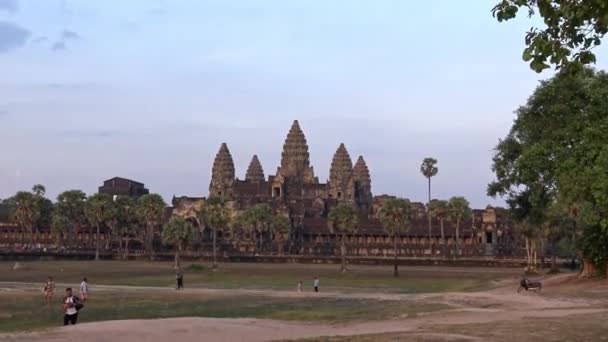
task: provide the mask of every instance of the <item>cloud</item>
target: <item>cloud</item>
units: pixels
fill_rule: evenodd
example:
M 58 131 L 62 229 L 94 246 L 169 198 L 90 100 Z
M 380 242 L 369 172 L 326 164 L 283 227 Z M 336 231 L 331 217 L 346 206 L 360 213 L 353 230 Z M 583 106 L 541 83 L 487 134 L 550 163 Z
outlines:
M 19 8 L 19 5 L 18 0 L 0 0 L 0 11 L 5 11 L 11 13 L 17 12 Z
M 16 24 L 8 22 L 0 21 L 0 53 L 5 53 L 19 48 L 25 45 L 27 41 L 31 34 L 30 31 Z
M 32 40 L 33 43 L 38 44 L 46 42 L 49 39 L 45 36 L 40 36 L 38 37 L 37 37 L 33 39 Z
M 51 46 L 51 50 L 54 51 L 61 51 L 66 50 L 67 46 L 66 45 L 63 41 L 57 41 Z
M 70 30 L 64 30 L 61 34 L 61 39 L 62 41 L 73 40 L 78 40 L 82 38 L 78 33 Z

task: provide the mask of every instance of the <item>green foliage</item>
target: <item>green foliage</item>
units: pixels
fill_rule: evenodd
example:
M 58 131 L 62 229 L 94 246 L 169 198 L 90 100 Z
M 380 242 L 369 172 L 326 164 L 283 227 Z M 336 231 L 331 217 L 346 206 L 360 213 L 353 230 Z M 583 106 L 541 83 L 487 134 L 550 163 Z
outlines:
M 188 245 L 191 240 L 193 234 L 194 228 L 190 222 L 181 217 L 173 216 L 168 222 L 163 225 L 162 238 L 165 243 L 170 244 L 177 246 L 177 249 L 180 250 Z
M 335 233 L 343 235 L 355 233 L 357 229 L 358 221 L 358 216 L 356 211 L 351 204 L 345 203 L 341 203 L 331 209 L 328 215 L 328 222 L 330 230 Z
M 437 218 L 435 219 L 443 220 L 447 219 L 448 211 L 448 202 L 444 200 L 433 199 L 430 203 L 429 205 L 429 209 L 432 217 Z
M 585 65 L 597 62 L 592 49 L 600 45 L 601 41 L 608 30 L 608 6 L 605 0 L 502 0 L 492 10 L 494 17 L 500 22 L 509 20 L 516 17 L 520 9 L 526 9 L 529 16 L 540 15 L 545 25 L 543 29 L 532 27 L 526 35 L 525 40 L 526 47 L 522 56 L 523 60 L 530 63 L 530 68 L 539 73 L 553 65 L 558 69 L 568 66 Z
M 447 212 L 449 219 L 455 222 L 461 222 L 467 220 L 471 218 L 472 213 L 469 202 L 463 197 L 457 196 L 450 198 L 447 204 Z
M 137 204 L 136 211 L 139 218 L 141 222 L 149 226 L 158 226 L 162 222 L 166 205 L 164 201 L 160 195 L 156 194 L 149 194 L 143 196 L 138 199 Z
M 71 233 L 76 233 L 76 227 L 85 223 L 86 223 L 84 211 L 86 198 L 86 194 L 79 190 L 69 190 L 58 195 L 56 204 L 55 205 L 55 213 L 64 217 L 71 222 Z
M 231 221 L 231 217 L 230 212 L 226 206 L 223 198 L 219 197 L 210 197 L 206 202 L 201 211 L 200 215 L 201 215 L 200 219 L 203 223 L 205 227 L 216 229 L 224 229 L 229 225 Z
M 262 233 L 269 229 L 272 225 L 273 221 L 273 215 L 272 208 L 267 204 L 258 204 L 248 209 L 242 213 L 238 220 L 240 226 L 246 229 L 251 233 L 257 232 Z
M 438 172 L 438 169 L 436 165 L 437 164 L 437 160 L 433 158 L 424 158 L 423 162 L 422 162 L 420 170 L 423 175 L 427 178 L 431 178 L 435 176 Z
M 137 203 L 131 196 L 118 196 L 115 201 L 115 212 L 112 219 L 115 222 L 112 222 L 113 230 L 115 230 L 115 234 L 125 237 L 129 237 L 137 235 L 138 222 L 137 215 Z
M 69 232 L 71 223 L 69 219 L 65 216 L 56 211 L 53 213 L 51 223 L 51 230 L 54 236 L 59 240 L 63 237 Z
M 108 194 L 99 193 L 93 195 L 89 197 L 85 203 L 84 210 L 85 216 L 89 224 L 94 227 L 98 227 L 103 225 L 110 221 L 114 212 L 114 204 L 112 196 Z
M 410 227 L 411 217 L 412 213 L 410 200 L 406 199 L 396 198 L 392 198 L 387 200 L 383 203 L 379 213 L 379 217 L 383 227 L 391 237 L 394 237 L 401 233 L 406 232 Z
M 274 215 L 272 220 L 271 229 L 274 234 L 281 234 L 281 235 L 285 234 L 289 232 L 291 227 L 291 223 L 289 218 L 283 215 Z
M 13 219 L 20 227 L 29 232 L 33 232 L 35 224 L 40 217 L 41 209 L 41 202 L 37 196 L 30 192 L 20 191 L 13 197 L 14 207 L 11 215 Z
M 507 137 L 499 142 L 495 152 L 493 169 L 497 179 L 488 186 L 489 195 L 504 195 L 512 208 L 519 208 L 515 214 L 528 220 L 538 226 L 546 219 L 545 211 L 555 202 L 564 207 L 576 218 L 577 226 L 583 228 L 583 235 L 593 232 L 602 236 L 593 239 L 581 238 L 581 248 L 585 257 L 595 260 L 596 265 L 600 265 L 608 256 L 600 255 L 603 247 L 599 245 L 608 225 L 608 138 L 605 132 L 608 125 L 608 74 L 590 69 L 583 69 L 577 73 L 561 72 L 551 79 L 541 83 L 527 103 L 516 111 L 517 117 Z

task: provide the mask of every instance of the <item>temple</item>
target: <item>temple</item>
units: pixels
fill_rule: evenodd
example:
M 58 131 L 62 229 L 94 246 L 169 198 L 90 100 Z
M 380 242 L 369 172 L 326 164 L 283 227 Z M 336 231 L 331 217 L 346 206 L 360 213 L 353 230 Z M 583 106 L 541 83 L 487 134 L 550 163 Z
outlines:
M 363 156 L 358 156 L 354 166 L 348 148 L 343 144 L 339 145 L 334 153 L 327 182 L 322 184 L 315 175 L 311 162 L 307 141 L 297 119 L 292 125 L 284 142 L 280 164 L 273 175 L 265 176 L 264 168 L 257 156 L 253 155 L 243 180 L 235 176 L 235 165 L 227 143 L 222 143 L 213 163 L 208 195 L 224 197 L 234 217 L 258 203 L 268 203 L 276 213 L 289 217 L 291 223 L 290 236 L 290 249 L 287 253 L 318 255 L 335 255 L 334 244 L 336 238 L 328 229 L 327 216 L 331 208 L 342 202 L 351 203 L 360 212 L 357 233 L 350 237 L 354 255 L 365 256 L 380 256 L 390 252 L 390 241 L 377 216 L 384 200 L 392 197 L 387 195 L 373 196 L 370 171 Z M 496 253 L 494 246 L 502 242 L 503 232 L 507 229 L 504 209 L 490 207 L 480 210 L 473 210 L 473 219 L 461 223 L 459 231 L 459 243 L 462 247 L 458 253 L 464 255 L 492 255 Z M 432 222 L 433 228 L 429 237 L 425 206 L 421 203 L 413 203 L 414 215 L 411 228 L 400 237 L 403 255 L 439 255 L 442 244 L 453 245 L 457 236 L 454 224 L 445 222 L 443 237 L 439 229 L 440 224 L 436 220 Z M 197 207 L 204 204 L 205 198 L 178 197 L 173 199 L 174 215 L 193 216 Z

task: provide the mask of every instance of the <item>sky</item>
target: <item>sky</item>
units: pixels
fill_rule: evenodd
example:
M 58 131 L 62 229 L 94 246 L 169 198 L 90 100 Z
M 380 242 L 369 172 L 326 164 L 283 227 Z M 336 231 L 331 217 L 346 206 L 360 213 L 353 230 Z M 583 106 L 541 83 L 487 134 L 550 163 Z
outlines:
M 293 120 L 298 119 L 308 141 L 312 164 L 320 181 L 327 181 L 332 155 L 343 141 L 354 161 L 363 154 L 371 173 L 373 194 L 396 194 L 418 202 L 427 199 L 427 181 L 419 172 L 424 157 L 437 157 L 439 172 L 433 179 L 433 198 L 466 197 L 475 208 L 503 204 L 502 200 L 487 197 L 486 186 L 493 178 L 491 163 L 494 145 L 508 133 L 516 108 L 524 103 L 541 80 L 552 76 L 552 70 L 536 75 L 521 58 L 525 32 L 535 23 L 525 17 L 499 24 L 490 13 L 496 0 L 443 0 L 421 1 L 381 0 L 174 0 L 0 0 L 0 199 L 38 183 L 46 185 L 49 198 L 67 189 L 80 189 L 92 195 L 105 179 L 120 176 L 140 181 L 170 202 L 173 195 L 207 196 L 213 160 L 222 141 L 227 143 L 235 162 L 237 177 L 242 179 L 253 154 L 257 154 L 267 175 L 277 172 L 284 140 Z M 599 61 L 606 53 L 602 47 L 596 51 Z

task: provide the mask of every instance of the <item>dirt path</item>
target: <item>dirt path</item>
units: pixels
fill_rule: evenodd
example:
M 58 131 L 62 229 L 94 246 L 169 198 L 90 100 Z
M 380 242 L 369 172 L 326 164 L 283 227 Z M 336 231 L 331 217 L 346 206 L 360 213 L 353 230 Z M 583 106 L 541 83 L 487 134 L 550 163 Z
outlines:
M 421 330 L 428 330 L 437 325 L 471 324 L 512 321 L 533 318 L 557 318 L 580 314 L 593 314 L 608 311 L 607 302 L 581 298 L 572 299 L 554 298 L 530 293 L 516 294 L 512 285 L 488 291 L 469 293 L 448 293 L 409 295 L 360 293 L 360 294 L 332 292 L 318 294 L 327 297 L 351 298 L 349 297 L 400 300 L 407 298 L 426 303 L 441 303 L 449 305 L 450 309 L 429 314 L 416 318 L 334 324 L 302 323 L 260 319 L 181 318 L 147 320 L 109 321 L 83 324 L 66 328 L 60 328 L 34 333 L 21 333 L 0 335 L 0 341 L 79 341 L 111 342 L 124 341 L 212 341 L 264 341 L 305 338 L 324 336 L 346 336 L 366 334 L 412 332 L 418 335 Z M 284 291 L 256 290 L 225 290 L 191 289 L 191 293 L 227 295 L 236 293 L 288 297 L 309 295 Z M 447 340 L 457 338 L 477 339 L 469 336 L 452 336 L 448 334 L 431 334 L 433 338 L 443 338 Z M 123 288 L 136 291 L 150 288 L 106 286 L 98 290 Z M 28 288 L 28 284 L 13 284 L 13 290 L 22 290 Z M 152 288 L 152 290 L 168 291 L 168 288 Z

